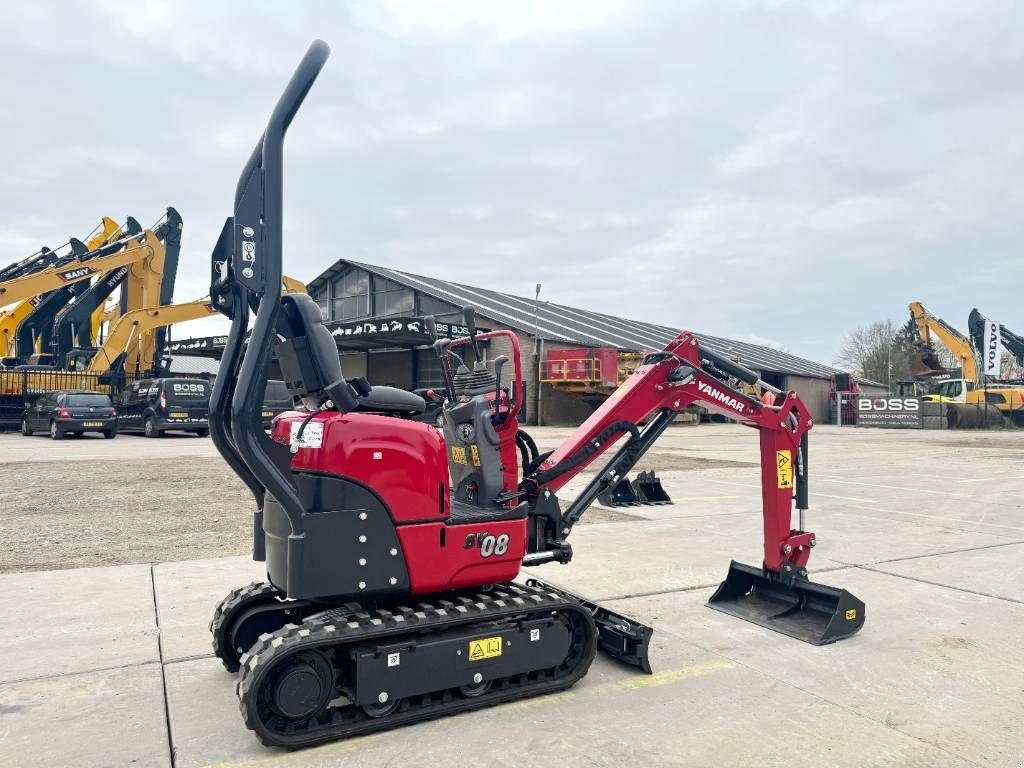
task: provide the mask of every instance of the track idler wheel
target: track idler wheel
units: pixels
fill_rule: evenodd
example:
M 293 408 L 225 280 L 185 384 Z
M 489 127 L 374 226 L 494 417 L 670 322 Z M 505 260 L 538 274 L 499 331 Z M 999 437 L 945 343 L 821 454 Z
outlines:
M 290 720 L 307 720 L 320 713 L 332 699 L 335 686 L 333 665 L 324 655 L 316 651 L 305 651 L 297 654 L 285 663 L 280 670 L 276 671 L 274 680 L 268 688 L 270 695 L 270 705 L 276 713 Z

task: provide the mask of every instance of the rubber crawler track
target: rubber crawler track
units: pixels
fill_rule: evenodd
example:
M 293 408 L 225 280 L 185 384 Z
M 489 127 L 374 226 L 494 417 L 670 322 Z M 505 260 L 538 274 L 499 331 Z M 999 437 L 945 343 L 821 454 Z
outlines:
M 382 730 L 568 688 L 584 677 L 596 653 L 596 629 L 589 612 L 573 599 L 550 589 L 507 583 L 477 593 L 408 606 L 352 613 L 339 608 L 311 616 L 300 624 L 290 624 L 277 631 L 263 635 L 241 659 L 237 688 L 243 720 L 265 745 L 293 749 Z M 481 623 L 555 614 L 560 614 L 570 628 L 570 655 L 557 667 L 494 680 L 486 694 L 468 698 L 451 689 L 406 698 L 394 713 L 375 719 L 353 705 L 330 708 L 305 721 L 281 722 L 280 716 L 266 721 L 260 713 L 261 685 L 273 679 L 276 666 L 295 653 L 310 649 L 338 648 L 378 641 L 390 642 L 413 638 L 425 632 L 468 627 Z
M 239 655 L 233 648 L 229 647 L 226 635 L 229 621 L 243 611 L 258 604 L 275 600 L 284 594 L 267 582 L 253 582 L 245 586 L 237 588 L 226 595 L 217 605 L 209 625 L 213 650 L 224 666 L 230 672 L 236 672 L 239 668 Z

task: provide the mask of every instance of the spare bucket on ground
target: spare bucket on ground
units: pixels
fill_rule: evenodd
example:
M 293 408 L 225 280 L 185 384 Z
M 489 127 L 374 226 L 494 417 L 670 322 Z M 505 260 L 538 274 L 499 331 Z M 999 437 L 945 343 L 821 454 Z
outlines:
M 662 486 L 661 481 L 653 470 L 646 472 L 639 472 L 632 485 L 633 489 L 641 504 L 650 504 L 654 505 L 671 504 L 672 500 Z
M 815 645 L 827 644 L 848 637 L 858 631 L 864 623 L 865 604 L 845 590 L 811 582 L 803 575 L 797 575 L 791 581 L 769 571 L 733 561 L 726 577 L 706 604 L 711 608 L 754 623 Z
M 638 497 L 633 486 L 627 478 L 623 478 L 616 483 L 612 488 L 601 493 L 598 497 L 598 501 L 602 506 L 607 507 L 635 506 L 642 503 Z

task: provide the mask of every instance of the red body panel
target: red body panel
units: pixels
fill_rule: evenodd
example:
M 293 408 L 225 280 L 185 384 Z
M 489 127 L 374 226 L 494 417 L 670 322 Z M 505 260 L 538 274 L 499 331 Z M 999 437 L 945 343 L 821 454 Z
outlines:
M 526 550 L 526 519 L 463 525 L 446 525 L 442 523 L 429 523 L 399 526 L 398 535 L 406 560 L 413 594 L 426 594 L 446 590 L 511 580 L 517 576 Z M 476 540 L 477 535 L 508 536 L 508 550 L 502 555 L 493 554 L 484 558 L 482 548 L 474 543 L 467 548 L 467 537 Z M 443 531 L 445 546 L 440 546 Z
M 331 410 L 315 416 L 313 421 L 324 426 L 321 448 L 300 447 L 291 462 L 291 469 L 343 476 L 370 487 L 387 505 L 396 523 L 445 519 L 448 515 L 449 479 L 446 451 L 442 435 L 431 425 L 410 420 L 357 412 L 341 414 Z M 293 423 L 300 423 L 308 414 L 287 411 L 275 420 L 273 434 L 275 440 L 288 444 Z

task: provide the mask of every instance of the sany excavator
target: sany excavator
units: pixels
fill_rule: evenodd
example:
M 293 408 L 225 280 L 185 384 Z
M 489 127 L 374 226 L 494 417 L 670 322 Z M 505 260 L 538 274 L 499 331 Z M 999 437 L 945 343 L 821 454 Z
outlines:
M 955 422 L 965 426 L 976 425 L 972 419 L 977 409 L 986 404 L 999 410 L 1003 417 L 1024 423 L 1024 387 L 1009 386 L 995 382 L 982 388 L 974 350 L 969 339 L 949 324 L 927 311 L 920 302 L 911 302 L 909 308 L 917 333 L 916 350 L 910 362 L 910 373 L 916 377 L 945 376 L 936 389 L 923 397 L 927 401 L 946 403 L 963 414 Z M 950 351 L 959 364 L 960 372 L 944 368 L 935 352 L 933 336 Z
M 847 592 L 808 581 L 806 566 L 817 536 L 802 526 L 808 495 L 808 411 L 797 395 L 769 387 L 757 374 L 704 348 L 697 337 L 685 331 L 645 360 L 618 390 L 554 452 L 538 455 L 518 421 L 523 393 L 502 385 L 501 371 L 510 364 L 517 382 L 524 378 L 517 336 L 507 329 L 435 343 L 450 389 L 442 431 L 409 418 L 425 408 L 422 398 L 404 391 L 344 377 L 336 344 L 312 299 L 302 294 L 278 296 L 282 264 L 282 154 L 284 134 L 329 55 L 327 44 L 314 42 L 285 89 L 239 179 L 233 208 L 212 255 L 212 299 L 231 325 L 211 399 L 211 435 L 222 456 L 255 496 L 253 559 L 266 563 L 267 579 L 233 591 L 217 606 L 211 624 L 215 653 L 236 676 L 244 723 L 266 744 L 295 748 L 565 689 L 584 677 L 598 649 L 648 671 L 647 646 L 652 630 L 620 614 L 539 581 L 514 582 L 523 566 L 571 562 L 571 529 L 599 494 L 626 473 L 684 409 L 695 402 L 752 428 L 760 441 L 764 560 L 758 567 L 735 564 L 710 600 L 711 607 L 815 644 L 849 637 L 864 624 L 864 604 Z M 302 409 L 277 416 L 270 437 L 261 428 L 261 404 L 275 350 L 286 384 Z M 556 495 L 570 480 L 606 455 L 593 480 L 565 507 Z M 474 348 L 479 340 L 501 338 L 511 347 L 511 360 L 499 355 L 490 371 Z M 728 374 L 775 393 L 775 405 L 762 404 L 723 384 Z M 798 528 L 791 521 L 794 498 L 801 513 Z M 255 313 L 251 336 L 245 345 L 246 328 Z
M 1002 324 L 997 324 L 1000 340 L 1004 349 L 1011 354 L 1015 361 L 1018 373 L 1024 369 L 1024 338 L 1018 335 Z M 981 314 L 979 309 L 975 308 L 969 313 L 968 326 L 970 336 L 975 348 L 979 353 L 987 347 L 984 337 L 987 318 Z M 1019 384 L 1021 376 L 1010 376 L 1003 381 L 1009 380 Z
M 53 296 L 52 292 L 22 299 L 0 313 L 0 356 L 14 356 L 19 354 L 17 343 L 19 327 Z M 73 238 L 66 244 L 72 256 L 83 256 L 99 247 L 123 235 L 123 229 L 113 220 L 107 217 L 103 217 L 100 224 L 84 243 Z M 42 266 L 51 265 L 61 258 L 57 251 L 43 248 L 35 254 L 0 271 L 0 280 L 7 280 L 37 271 Z M 70 297 L 65 296 L 62 303 L 66 303 Z M 126 229 L 130 231 L 130 221 Z

